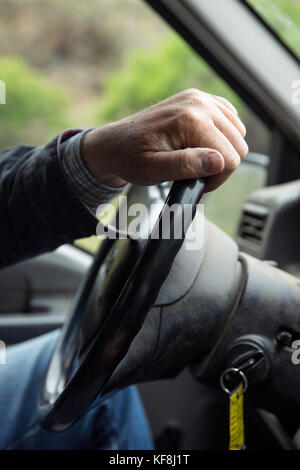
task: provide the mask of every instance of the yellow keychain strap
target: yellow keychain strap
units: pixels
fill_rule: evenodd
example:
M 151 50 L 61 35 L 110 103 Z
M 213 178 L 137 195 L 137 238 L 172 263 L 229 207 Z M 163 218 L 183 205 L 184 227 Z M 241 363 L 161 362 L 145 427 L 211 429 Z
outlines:
M 229 444 L 229 450 L 240 450 L 245 448 L 244 429 L 244 399 L 243 384 L 242 382 L 230 396 L 229 413 L 229 433 L 230 437 Z
M 244 394 L 248 386 L 247 378 L 244 373 L 240 370 L 235 368 L 230 368 L 223 372 L 220 379 L 221 386 L 224 391 L 229 395 L 229 450 L 240 450 L 245 449 L 244 422 Z M 242 380 L 236 388 L 232 392 L 227 388 L 225 384 L 226 377 L 230 376 L 230 374 L 236 375 L 238 374 Z

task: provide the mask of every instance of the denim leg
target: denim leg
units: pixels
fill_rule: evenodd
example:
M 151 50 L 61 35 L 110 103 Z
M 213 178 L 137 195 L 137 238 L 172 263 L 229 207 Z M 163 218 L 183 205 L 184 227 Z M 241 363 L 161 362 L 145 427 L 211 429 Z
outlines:
M 59 333 L 53 332 L 9 348 L 8 348 L 5 366 L 0 364 L 0 414 L 1 418 L 0 439 L 0 449 L 34 449 L 38 450 L 63 449 L 153 449 L 153 443 L 142 405 L 135 387 L 130 387 L 114 394 L 105 400 L 95 402 L 87 413 L 70 429 L 62 433 L 52 433 L 41 428 L 37 411 L 37 403 L 41 385 Z

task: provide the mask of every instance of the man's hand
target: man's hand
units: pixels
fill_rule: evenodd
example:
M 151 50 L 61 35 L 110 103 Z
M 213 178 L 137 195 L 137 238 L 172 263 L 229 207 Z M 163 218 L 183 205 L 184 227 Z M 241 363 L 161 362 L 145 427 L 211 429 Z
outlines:
M 244 139 L 246 132 L 245 127 L 238 117 L 236 109 L 226 99 L 208 94 L 191 88 L 118 122 L 114 122 L 89 132 L 83 137 L 81 145 L 81 155 L 86 166 L 98 180 L 110 186 L 117 187 L 129 182 L 140 185 L 149 185 L 171 180 L 207 177 L 207 192 L 215 189 L 227 179 L 248 153 L 248 147 Z

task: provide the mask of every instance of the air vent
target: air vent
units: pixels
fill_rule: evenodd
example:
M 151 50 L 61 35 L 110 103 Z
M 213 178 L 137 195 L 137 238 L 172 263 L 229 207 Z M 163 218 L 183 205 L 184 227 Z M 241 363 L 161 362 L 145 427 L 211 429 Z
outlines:
M 238 233 L 238 236 L 243 239 L 256 245 L 260 245 L 263 239 L 263 234 L 264 230 L 267 220 L 269 212 L 268 208 L 254 204 L 248 203 L 244 205 L 243 212 Z

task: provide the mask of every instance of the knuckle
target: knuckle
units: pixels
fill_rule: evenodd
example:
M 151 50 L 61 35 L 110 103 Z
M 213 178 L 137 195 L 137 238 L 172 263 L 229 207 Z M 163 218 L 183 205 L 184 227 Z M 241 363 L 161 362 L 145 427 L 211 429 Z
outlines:
M 241 154 L 241 158 L 245 158 L 249 152 L 249 148 L 246 142 L 244 140 L 243 147 Z
M 182 176 L 183 177 L 191 177 L 194 175 L 195 171 L 194 166 L 190 157 L 190 155 L 188 151 L 187 150 L 181 155 L 180 162 L 180 173 Z
M 241 129 L 242 137 L 245 138 L 247 133 L 247 131 L 245 126 L 241 121 Z M 248 148 L 247 144 L 245 143 L 247 148 Z
M 206 117 L 202 119 L 201 120 L 201 131 L 203 135 L 204 136 L 208 135 L 213 129 L 214 133 L 217 130 L 213 119 L 210 117 Z
M 179 121 L 184 124 L 189 124 L 193 123 L 197 119 L 191 107 L 187 106 L 183 106 L 181 109 L 178 118 L 179 116 Z
M 227 159 L 226 164 L 226 170 L 229 170 L 227 171 L 232 172 L 236 170 L 239 166 L 241 162 L 241 161 L 240 157 L 236 154 L 237 155 L 233 155 Z
M 186 97 L 188 101 L 190 104 L 198 106 L 203 104 L 206 100 L 206 94 L 195 88 L 189 88 L 186 93 Z
M 206 102 L 204 98 L 200 95 L 195 95 L 191 97 L 190 100 L 189 99 L 191 105 L 195 107 L 200 107 L 206 104 Z
M 195 88 L 190 88 L 186 90 L 186 94 L 189 96 L 196 96 L 201 94 L 200 90 L 199 90 Z

